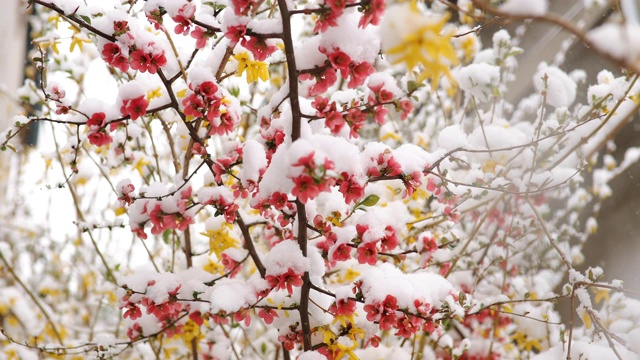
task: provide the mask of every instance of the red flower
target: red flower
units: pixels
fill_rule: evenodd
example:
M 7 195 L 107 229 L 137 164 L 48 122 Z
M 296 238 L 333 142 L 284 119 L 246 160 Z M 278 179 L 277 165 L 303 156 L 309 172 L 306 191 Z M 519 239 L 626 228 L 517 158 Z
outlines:
M 229 26 L 224 34 L 224 36 L 228 38 L 231 42 L 231 45 L 234 45 L 238 43 L 243 38 L 246 33 L 246 25 L 236 25 L 232 26 Z
M 335 69 L 340 70 L 342 76 L 345 78 L 349 75 L 349 68 L 351 61 L 350 57 L 345 53 L 339 50 L 336 50 L 329 54 L 328 57 L 331 64 Z
M 325 125 L 330 129 L 331 133 L 336 134 L 338 134 L 342 128 L 343 128 L 346 123 L 340 111 L 332 111 L 326 116 L 325 121 Z
M 351 74 L 350 80 L 347 86 L 352 89 L 364 84 L 368 77 L 375 72 L 375 68 L 371 64 L 367 62 L 362 62 L 356 65 L 351 64 L 350 69 L 350 76 Z
M 336 82 L 337 78 L 336 70 L 330 67 L 329 67 L 320 73 L 313 75 L 316 81 L 316 82 L 309 90 L 309 95 L 312 96 L 318 95 L 326 92 L 330 86 L 331 86 Z M 300 77 L 303 79 L 306 77 L 302 76 Z
M 104 112 L 98 112 L 93 114 L 92 114 L 91 118 L 88 119 L 86 125 L 92 128 L 92 127 L 96 127 L 100 128 L 105 126 L 105 120 L 106 116 Z
M 320 189 L 312 177 L 306 175 L 302 175 L 294 178 L 293 179 L 295 186 L 292 191 L 292 194 L 297 197 L 303 203 L 313 199 L 320 193 Z
M 358 200 L 364 196 L 364 187 L 357 182 L 353 175 L 350 176 L 346 173 L 342 173 L 342 177 L 346 180 L 339 181 L 339 190 L 343 195 L 347 204 L 354 202 Z
M 324 32 L 330 27 L 334 27 L 338 26 L 337 20 L 342 14 L 342 10 L 334 11 L 327 9 L 327 11 L 322 12 L 318 17 L 316 24 L 313 31 L 316 33 L 320 32 Z
M 244 47 L 252 53 L 255 60 L 260 61 L 264 61 L 270 55 L 276 51 L 277 47 L 273 45 L 269 45 L 266 41 L 266 39 L 255 37 L 249 37 L 249 40 L 243 38 L 241 44 Z
M 375 265 L 377 261 L 378 250 L 377 250 L 375 242 L 369 242 L 365 243 L 362 243 L 358 246 L 357 251 L 357 259 L 360 264 L 364 264 Z
M 133 99 L 124 100 L 122 105 L 120 109 L 121 114 L 126 116 L 126 114 L 130 116 L 132 120 L 135 120 L 146 113 L 147 108 L 149 103 L 148 102 L 143 95 Z
M 130 31 L 127 21 L 114 21 L 114 25 L 113 26 L 114 30 L 114 34 L 113 35 L 117 37 L 125 34 Z
M 178 15 L 172 17 L 173 21 L 177 23 L 175 30 L 175 34 L 180 34 L 189 35 L 191 25 L 195 15 L 196 7 L 194 3 L 188 2 L 181 7 L 178 11 Z
M 105 44 L 101 53 L 103 58 L 108 64 L 125 72 L 129 69 L 129 62 L 127 57 L 122 54 L 122 50 L 116 43 L 112 43 Z
M 294 269 L 290 269 L 284 273 L 277 276 L 271 275 L 266 275 L 265 279 L 271 287 L 275 287 L 277 289 L 285 289 L 286 287 L 288 293 L 291 294 L 293 293 L 293 287 L 298 287 L 303 285 L 302 275 L 297 273 L 292 270 Z
M 156 73 L 159 67 L 161 67 L 165 65 L 167 61 L 163 51 L 156 53 L 145 53 L 142 49 L 138 49 L 131 53 L 131 68 L 139 71 L 143 73 L 147 71 L 152 74 Z
M 356 309 L 356 302 L 351 299 L 339 299 L 328 309 L 334 316 L 338 316 L 343 315 L 348 316 L 354 313 Z
M 363 15 L 359 22 L 359 27 L 363 28 L 370 24 L 378 25 L 384 12 L 386 5 L 385 0 L 371 0 L 369 3 L 361 7 L 363 11 Z
M 135 320 L 141 317 L 142 313 L 140 309 L 136 304 L 128 303 L 128 304 L 124 306 L 128 309 L 125 312 L 123 317 L 126 318 L 130 318 L 131 320 Z
M 347 243 L 343 243 L 343 244 L 338 245 L 335 249 L 332 255 L 333 262 L 334 261 L 345 261 L 351 258 L 351 250 L 352 248 Z
M 195 118 L 199 118 L 204 115 L 202 111 L 204 104 L 203 100 L 195 94 L 191 94 L 182 100 L 182 104 L 184 107 L 184 115 L 191 116 Z
M 250 0 L 233 0 L 231 1 L 234 11 L 235 15 L 238 16 L 247 15 L 250 9 L 254 4 L 254 2 Z
M 266 324 L 269 325 L 273 322 L 274 318 L 275 318 L 279 317 L 276 311 L 272 309 L 263 308 L 259 310 L 258 316 L 263 319 Z
M 110 135 L 106 133 L 104 129 L 99 130 L 94 132 L 90 132 L 88 135 L 88 139 L 90 143 L 98 147 L 102 147 L 102 146 L 110 144 L 113 141 Z

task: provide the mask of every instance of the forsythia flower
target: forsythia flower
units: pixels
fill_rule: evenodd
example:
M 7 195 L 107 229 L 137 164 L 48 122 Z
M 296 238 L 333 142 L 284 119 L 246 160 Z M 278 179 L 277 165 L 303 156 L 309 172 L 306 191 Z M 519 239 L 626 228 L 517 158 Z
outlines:
M 237 248 L 238 241 L 229 234 L 229 229 L 231 225 L 227 223 L 223 223 L 219 229 L 215 230 L 210 229 L 200 233 L 200 234 L 209 238 L 210 252 L 208 253 L 215 253 L 218 259 L 222 259 L 222 253 L 229 248 Z
M 266 82 L 269 78 L 268 65 L 264 62 L 252 60 L 247 52 L 243 52 L 233 56 L 238 62 L 238 76 L 241 76 L 246 69 L 247 75 L 247 83 L 255 82 L 259 79 Z
M 409 70 L 421 64 L 422 70 L 417 81 L 429 79 L 433 89 L 437 88 L 440 78 L 443 74 L 452 82 L 454 81 L 449 71 L 450 67 L 458 64 L 458 59 L 454 48 L 451 42 L 453 31 L 443 32 L 443 28 L 449 18 L 448 14 L 429 16 L 425 16 L 419 13 L 417 6 L 408 4 L 401 4 L 390 9 L 382 25 L 383 30 L 382 43 L 383 52 L 387 55 L 392 64 L 404 63 Z

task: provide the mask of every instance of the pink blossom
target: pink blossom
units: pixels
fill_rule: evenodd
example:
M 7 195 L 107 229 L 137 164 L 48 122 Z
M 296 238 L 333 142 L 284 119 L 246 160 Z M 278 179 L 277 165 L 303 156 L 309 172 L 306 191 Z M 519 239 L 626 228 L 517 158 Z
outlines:
M 286 272 L 276 276 L 272 275 L 266 275 L 265 280 L 270 284 L 268 285 L 277 289 L 286 289 L 289 294 L 293 294 L 293 287 L 297 287 L 302 286 L 303 282 L 302 278 L 302 274 L 297 273 L 292 269 L 288 269 Z
M 338 245 L 335 249 L 332 255 L 332 260 L 337 261 L 345 261 L 350 259 L 351 257 L 351 252 L 352 248 L 347 243 L 343 243 L 343 244 Z
M 365 242 L 367 243 L 362 243 L 358 246 L 357 251 L 357 259 L 360 264 L 364 264 L 375 265 L 377 261 L 378 250 L 375 242 Z
M 101 147 L 112 143 L 113 140 L 110 135 L 106 133 L 104 129 L 103 129 L 95 131 L 89 132 L 88 137 L 90 143 L 98 147 Z
M 371 64 L 367 62 L 363 62 L 356 64 L 350 64 L 350 80 L 347 86 L 352 89 L 364 84 L 368 77 L 375 72 L 375 68 Z
M 265 61 L 267 57 L 276 51 L 277 47 L 273 45 L 269 45 L 265 39 L 257 37 L 248 37 L 250 39 L 242 38 L 241 45 L 251 52 L 255 60 L 260 61 Z
M 234 45 L 238 43 L 243 38 L 246 33 L 246 25 L 236 25 L 232 26 L 229 26 L 226 31 L 225 30 L 224 36 L 230 40 L 232 45 Z
M 307 175 L 301 175 L 294 178 L 293 179 L 295 185 L 292 191 L 292 194 L 297 197 L 303 204 L 315 198 L 320 193 L 320 189 L 313 178 Z
M 180 34 L 189 35 L 190 29 L 191 24 L 193 19 L 194 21 L 196 8 L 195 3 L 187 2 L 178 10 L 178 15 L 172 17 L 172 20 L 177 23 L 175 30 L 175 34 Z
M 384 12 L 386 5 L 386 0 L 371 0 L 360 8 L 363 10 L 363 15 L 359 22 L 359 27 L 364 28 L 369 24 L 378 25 Z
M 274 318 L 275 318 L 279 317 L 277 313 L 274 309 L 263 308 L 262 307 L 258 313 L 258 316 L 263 319 L 266 324 L 269 325 L 273 322 Z
M 146 113 L 147 108 L 149 103 L 148 102 L 143 95 L 142 95 L 134 99 L 130 99 L 124 100 L 122 105 L 120 109 L 121 114 L 125 116 L 130 116 L 132 120 L 135 120 Z

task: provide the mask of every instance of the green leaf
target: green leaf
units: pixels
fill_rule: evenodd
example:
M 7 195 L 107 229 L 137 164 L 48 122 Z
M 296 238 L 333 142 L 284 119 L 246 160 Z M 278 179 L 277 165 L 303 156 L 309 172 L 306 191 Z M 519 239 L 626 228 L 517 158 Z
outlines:
M 379 200 L 381 198 L 380 197 L 374 194 L 370 194 L 372 195 L 367 196 L 360 204 L 367 207 L 375 206 Z
M 172 231 L 170 230 L 165 230 L 162 234 L 162 238 L 165 244 L 169 244 L 169 236 L 171 235 Z
M 526 292 L 524 295 L 524 299 L 529 299 L 530 297 L 530 292 Z
M 79 15 L 84 21 L 85 22 L 90 25 L 91 25 L 91 18 L 88 16 L 83 15 Z

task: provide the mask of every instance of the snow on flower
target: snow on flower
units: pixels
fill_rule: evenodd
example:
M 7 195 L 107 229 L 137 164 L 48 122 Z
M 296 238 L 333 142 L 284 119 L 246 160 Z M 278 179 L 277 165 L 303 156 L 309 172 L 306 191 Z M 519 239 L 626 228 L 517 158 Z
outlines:
M 557 107 L 568 107 L 575 101 L 577 84 L 564 72 L 558 68 L 553 66 L 548 66 L 540 69 L 533 77 L 533 82 L 536 89 L 540 92 L 545 91 L 546 93 L 546 101 L 551 105 Z

